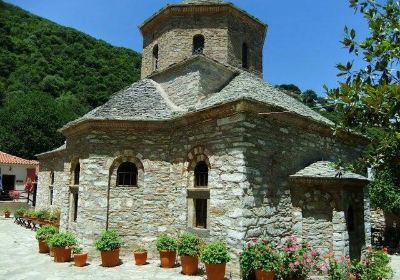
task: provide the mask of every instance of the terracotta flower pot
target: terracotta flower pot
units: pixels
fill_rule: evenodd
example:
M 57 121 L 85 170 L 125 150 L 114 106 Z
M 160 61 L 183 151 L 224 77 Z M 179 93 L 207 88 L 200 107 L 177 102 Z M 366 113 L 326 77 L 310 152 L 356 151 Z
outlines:
M 255 271 L 256 276 L 256 280 L 273 280 L 274 278 L 274 272 L 272 271 L 266 271 L 262 269 L 259 269 Z
M 4 215 L 5 213 L 5 218 L 10 218 L 10 212 L 5 212 Z
M 349 276 L 351 280 L 357 280 L 357 276 L 351 273 L 350 272 Z
M 74 260 L 75 266 L 80 267 L 84 267 L 86 265 L 88 256 L 88 253 L 82 253 L 80 254 L 74 254 Z
M 224 280 L 225 275 L 226 263 L 222 264 L 207 264 L 205 265 L 206 269 L 206 273 L 207 277 L 208 280 Z
M 114 249 L 116 250 L 108 251 L 103 251 L 101 252 L 102 266 L 105 267 L 114 267 L 119 265 L 120 264 L 119 255 L 120 250 L 118 249 Z
M 182 273 L 186 275 L 196 275 L 198 271 L 198 257 L 188 256 L 181 256 L 181 259 Z
M 49 253 L 50 249 L 49 248 L 45 242 L 45 240 L 38 240 L 39 253 Z
M 159 251 L 160 255 L 161 267 L 166 268 L 172 268 L 175 266 L 176 256 L 176 252 L 174 251 Z
M 49 247 L 49 253 L 50 257 L 54 257 L 54 249 L 51 247 Z
M 71 258 L 71 248 L 65 247 L 53 247 L 54 253 L 54 261 L 58 263 L 67 262 L 69 262 Z
M 145 265 L 147 260 L 147 252 L 134 252 L 134 258 L 136 265 Z

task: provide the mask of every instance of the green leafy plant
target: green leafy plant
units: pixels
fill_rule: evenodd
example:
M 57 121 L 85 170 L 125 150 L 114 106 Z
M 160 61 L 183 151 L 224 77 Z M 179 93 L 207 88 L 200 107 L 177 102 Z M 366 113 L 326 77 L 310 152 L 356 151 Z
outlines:
M 147 252 L 147 249 L 143 246 L 139 246 L 135 248 L 134 252 L 140 253 Z
M 241 272 L 244 278 L 245 279 L 251 278 L 250 277 L 250 275 L 254 273 L 254 269 L 253 266 L 255 255 L 255 251 L 256 247 L 254 246 L 257 242 L 257 239 L 253 239 L 246 243 L 246 244 L 243 248 L 242 252 L 240 253 L 239 260 Z
M 278 252 L 273 244 L 263 240 L 264 241 L 260 241 L 253 245 L 255 247 L 254 252 L 254 256 L 253 269 L 256 270 L 261 269 L 265 271 L 278 271 L 280 263 L 280 257 Z
M 41 219 L 45 219 L 49 217 L 50 213 L 47 209 L 41 209 L 37 211 L 36 214 L 37 218 Z
M 51 247 L 63 247 L 61 248 L 68 247 L 74 247 L 77 243 L 76 239 L 73 233 L 67 232 L 63 232 L 65 233 L 58 233 L 54 234 L 50 239 L 49 238 L 47 244 Z
M 96 239 L 95 244 L 96 248 L 100 251 L 110 251 L 118 249 L 122 246 L 123 242 L 116 231 L 114 230 L 108 230 L 110 231 L 105 231 Z
M 335 258 L 334 253 L 330 252 L 327 257 L 327 279 L 330 280 L 350 280 L 350 276 L 349 275 L 350 271 L 349 266 L 349 260 L 345 258 Z
M 221 264 L 229 262 L 231 258 L 226 247 L 224 243 L 223 243 L 219 241 L 208 244 L 201 252 L 200 259 L 202 263 L 209 264 Z
M 369 280 L 367 277 L 366 273 L 366 269 L 365 265 L 361 262 L 357 261 L 353 262 L 350 262 L 349 271 L 349 273 L 357 277 L 357 280 Z
M 4 213 L 11 213 L 9 209 L 7 208 L 5 208 L 4 211 Z
M 366 275 L 368 280 L 370 280 L 391 279 L 393 276 L 393 272 L 391 268 L 390 267 L 390 258 L 384 251 L 378 250 L 372 250 L 371 248 L 367 254 L 365 261 L 366 271 Z
M 53 222 L 58 222 L 60 219 L 60 214 L 61 216 L 60 210 L 56 209 L 57 210 L 54 210 L 50 213 L 49 218 L 50 221 Z
M 55 227 L 51 225 L 45 225 L 43 226 L 37 230 L 36 235 L 36 239 L 39 240 L 46 240 L 55 234 L 58 233 L 58 229 Z
M 177 246 L 177 251 L 179 256 L 191 256 L 195 257 L 199 256 L 201 248 L 201 242 L 200 238 L 193 234 L 189 233 L 183 233 L 178 237 Z
M 73 250 L 73 254 L 82 254 L 83 250 L 83 248 L 78 246 L 74 246 L 72 252 Z
M 177 240 L 173 237 L 169 235 L 165 234 L 163 234 L 158 238 L 156 242 L 156 246 L 158 251 L 176 251 L 177 249 Z
M 17 216 L 24 216 L 25 212 L 26 214 L 27 209 L 25 208 L 18 208 L 15 212 Z

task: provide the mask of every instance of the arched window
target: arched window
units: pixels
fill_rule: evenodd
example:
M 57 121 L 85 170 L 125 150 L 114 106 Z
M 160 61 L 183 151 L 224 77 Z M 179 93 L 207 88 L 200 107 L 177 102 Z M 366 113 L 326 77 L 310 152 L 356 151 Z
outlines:
M 242 48 L 242 66 L 243 68 L 248 69 L 249 65 L 248 64 L 248 45 L 245 43 L 243 43 Z
M 198 187 L 204 187 L 208 186 L 208 168 L 207 164 L 203 161 L 201 161 L 197 163 L 197 164 L 194 171 L 195 177 L 195 186 Z
M 207 199 L 196 199 L 194 200 L 195 212 L 195 226 L 199 228 L 207 228 Z M 205 161 L 201 161 L 197 163 L 197 164 L 194 171 L 195 181 L 195 187 L 207 187 L 208 185 L 208 166 Z
M 200 35 L 197 35 L 193 37 L 193 55 L 199 54 L 203 54 L 205 44 L 205 40 L 204 36 Z
M 155 45 L 153 49 L 153 71 L 157 70 L 158 68 L 159 51 L 159 49 L 158 45 Z
M 136 186 L 137 184 L 138 170 L 135 164 L 130 162 L 124 162 L 118 167 L 117 174 L 117 186 Z
M 81 163 L 77 162 L 74 169 L 74 185 L 79 185 L 80 177 L 80 164 Z

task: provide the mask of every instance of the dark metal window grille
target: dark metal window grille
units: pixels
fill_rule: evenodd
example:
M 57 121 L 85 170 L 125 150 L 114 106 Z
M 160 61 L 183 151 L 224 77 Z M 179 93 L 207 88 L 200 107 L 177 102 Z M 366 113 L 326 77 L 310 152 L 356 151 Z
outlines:
M 207 200 L 205 199 L 196 199 L 195 202 L 196 220 L 196 227 L 201 228 L 207 228 Z
M 50 205 L 53 205 L 53 200 L 54 192 L 53 187 L 50 187 Z
M 248 69 L 249 65 L 248 64 L 248 47 L 246 43 L 243 43 L 242 48 L 242 66 L 243 68 Z
M 158 68 L 159 53 L 159 49 L 158 45 L 155 45 L 153 49 L 153 70 L 157 70 Z
M 193 39 L 193 55 L 199 54 L 203 54 L 205 42 L 205 38 L 201 35 L 195 35 Z
M 75 222 L 77 221 L 78 207 L 78 193 L 73 193 L 74 202 L 74 206 L 73 221 Z
M 203 161 L 197 163 L 194 173 L 195 175 L 195 186 L 198 187 L 204 187 L 208 186 L 208 165 Z
M 119 167 L 117 171 L 117 185 L 120 186 L 136 186 L 137 184 L 137 179 L 138 171 L 136 165 L 130 162 L 123 162 Z
M 54 173 L 52 170 L 50 174 L 51 185 L 54 185 Z
M 74 185 L 79 185 L 80 177 L 80 163 L 78 162 L 75 167 L 74 172 Z

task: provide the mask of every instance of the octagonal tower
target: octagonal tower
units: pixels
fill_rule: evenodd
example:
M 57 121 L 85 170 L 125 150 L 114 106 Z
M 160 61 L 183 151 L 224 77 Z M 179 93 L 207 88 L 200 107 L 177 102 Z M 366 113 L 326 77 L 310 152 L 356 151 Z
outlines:
M 143 39 L 142 78 L 146 78 L 156 72 L 161 71 L 174 64 L 181 62 L 194 55 L 204 55 L 221 63 L 243 69 L 258 75 L 262 77 L 262 52 L 266 34 L 267 25 L 230 3 L 226 3 L 221 0 L 186 0 L 178 4 L 169 5 L 162 9 L 143 23 L 140 27 Z

